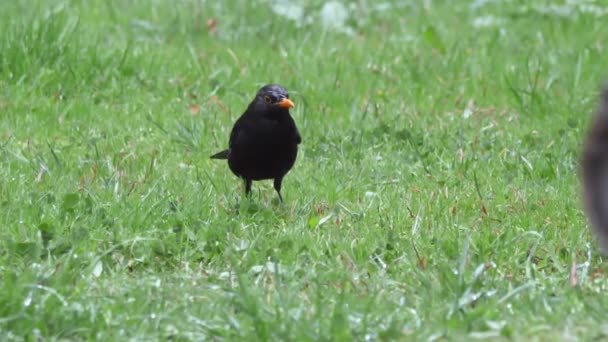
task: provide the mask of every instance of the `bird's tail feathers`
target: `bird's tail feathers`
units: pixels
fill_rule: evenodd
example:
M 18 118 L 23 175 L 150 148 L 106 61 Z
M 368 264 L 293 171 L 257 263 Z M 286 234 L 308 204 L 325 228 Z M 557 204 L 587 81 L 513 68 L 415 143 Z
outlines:
M 224 150 L 211 156 L 210 158 L 213 159 L 228 159 L 229 151 L 229 149 L 225 149 L 227 150 Z

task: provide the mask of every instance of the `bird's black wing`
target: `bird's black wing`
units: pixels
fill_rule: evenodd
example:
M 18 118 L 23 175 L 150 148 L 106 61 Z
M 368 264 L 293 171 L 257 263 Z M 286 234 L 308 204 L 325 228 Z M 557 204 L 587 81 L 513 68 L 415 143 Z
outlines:
M 293 136 L 295 139 L 296 144 L 300 144 L 302 141 L 302 139 L 298 129 L 295 123 L 295 121 L 290 114 L 285 122 L 288 128 L 289 134 L 293 134 Z
M 234 145 L 238 140 L 242 138 L 244 132 L 243 127 L 247 125 L 247 120 L 243 120 L 243 116 L 235 122 L 229 138 L 229 148 L 225 150 L 215 154 L 210 159 L 228 159 L 231 150 Z
M 237 140 L 240 132 L 241 132 L 242 128 L 242 124 L 239 119 L 235 124 L 231 132 L 229 140 L 229 148 L 232 148 Z

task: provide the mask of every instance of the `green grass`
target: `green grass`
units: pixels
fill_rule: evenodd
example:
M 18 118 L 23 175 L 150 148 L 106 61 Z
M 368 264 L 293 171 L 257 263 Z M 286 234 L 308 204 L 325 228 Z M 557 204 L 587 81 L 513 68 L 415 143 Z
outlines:
M 364 340 L 553 340 L 606 339 L 606 270 L 582 211 L 578 173 L 581 143 L 597 101 L 598 90 L 608 75 L 608 33 L 606 24 L 606 5 L 551 1 L 465 1 L 387 2 L 388 11 L 373 2 L 353 2 L 346 23 L 352 34 L 321 25 L 321 0 L 303 5 L 304 20 L 296 22 L 273 12 L 271 1 L 65 1 L 0 1 L 0 340 L 66 339 L 71 340 Z M 278 204 L 270 182 L 255 182 L 252 199 L 243 200 L 243 186 L 224 163 L 207 158 L 226 146 L 230 129 L 260 86 L 275 81 L 288 87 L 296 104 L 293 114 L 303 138 L 298 161 L 283 183 L 284 205 Z M 305 3 L 292 0 L 289 11 Z M 208 20 L 215 19 L 218 26 L 209 30 Z

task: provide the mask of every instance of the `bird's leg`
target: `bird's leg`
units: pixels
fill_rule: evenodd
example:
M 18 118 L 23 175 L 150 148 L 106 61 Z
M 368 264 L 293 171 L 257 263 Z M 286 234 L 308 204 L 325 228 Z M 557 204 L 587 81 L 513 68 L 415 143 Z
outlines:
M 252 184 L 252 180 L 250 179 L 245 179 L 245 192 L 246 196 L 250 196 Z
M 279 199 L 282 204 L 283 200 L 281 193 L 282 177 L 280 177 L 274 179 L 274 188 L 276 191 L 278 195 Z

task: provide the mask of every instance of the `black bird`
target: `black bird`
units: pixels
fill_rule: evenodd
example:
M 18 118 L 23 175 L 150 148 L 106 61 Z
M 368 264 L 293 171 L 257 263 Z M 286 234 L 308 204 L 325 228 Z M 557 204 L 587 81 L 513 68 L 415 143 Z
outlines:
M 600 247 L 604 254 L 608 254 L 608 85 L 606 85 L 601 95 L 598 111 L 587 135 L 583 150 L 582 163 L 582 175 L 584 199 L 586 208 L 586 212 L 598 238 Z
M 295 163 L 298 147 L 301 142 L 301 137 L 294 121 L 289 112 L 290 108 L 294 107 L 294 103 L 289 99 L 288 91 L 283 87 L 277 84 L 270 84 L 262 87 L 244 113 L 235 123 L 230 136 L 228 149 L 213 155 L 211 159 L 227 159 L 231 171 L 237 176 L 244 179 L 246 196 L 250 194 L 252 181 L 274 179 L 274 188 L 277 192 L 281 202 L 283 202 L 281 191 L 282 180 Z

